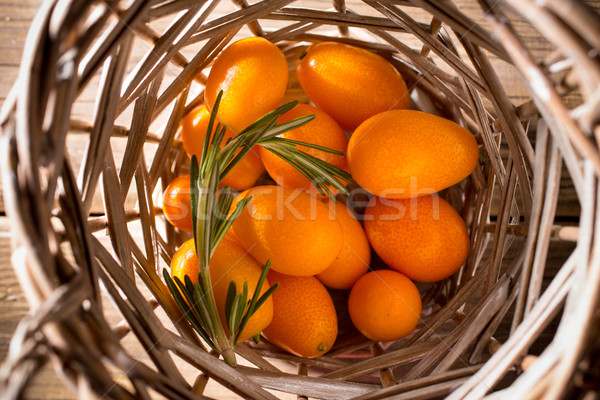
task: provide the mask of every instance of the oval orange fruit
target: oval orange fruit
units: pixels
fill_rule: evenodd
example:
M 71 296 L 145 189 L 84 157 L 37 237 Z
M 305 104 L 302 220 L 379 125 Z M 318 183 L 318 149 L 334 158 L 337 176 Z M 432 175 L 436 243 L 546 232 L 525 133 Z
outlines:
M 344 244 L 341 251 L 338 255 L 335 260 L 327 269 L 316 276 L 324 285 L 333 289 L 350 289 L 357 279 L 358 279 L 368 271 L 371 258 L 370 248 L 368 240 L 362 226 L 351 211 L 340 200 L 336 203 L 329 201 L 329 206 L 342 229 L 344 240 Z
M 181 120 L 181 137 L 184 149 L 188 155 L 196 155 L 199 160 L 202 152 L 211 114 L 204 105 L 194 108 Z M 243 190 L 251 187 L 265 170 L 261 160 L 257 149 L 252 149 L 224 178 L 220 184 L 238 190 Z M 236 136 L 231 130 L 227 129 L 222 143 L 225 144 L 227 140 Z
M 278 282 L 279 286 L 273 294 L 274 315 L 271 324 L 262 331 L 265 338 L 278 347 L 300 357 L 313 358 L 324 354 L 331 349 L 336 339 L 338 330 L 337 316 L 333 301 L 326 289 L 315 277 L 309 276 L 300 277 L 281 274 L 271 270 L 268 275 L 268 280 L 274 284 Z
M 262 266 L 255 260 L 236 242 L 225 236 L 216 249 L 210 260 L 210 275 L 215 299 L 222 323 L 226 328 L 225 315 L 225 303 L 230 281 L 236 282 L 237 292 L 242 293 L 244 281 L 248 286 L 248 299 L 251 299 L 256 289 L 256 285 L 262 272 Z M 171 263 L 171 277 L 177 277 L 184 283 L 184 276 L 188 275 L 193 283 L 197 282 L 199 269 L 194 240 L 190 239 L 182 244 L 173 257 Z M 270 296 L 248 321 L 238 340 L 240 342 L 244 341 L 260 332 L 270 324 L 273 316 L 273 302 Z M 261 295 L 270 287 L 269 282 L 266 278 L 261 289 Z
M 451 205 L 437 195 L 431 195 L 410 199 L 385 199 L 374 197 L 369 203 L 365 211 L 365 230 L 370 243 L 375 251 L 388 266 L 418 282 L 435 282 L 453 275 L 465 262 L 469 253 L 470 240 L 465 223 Z
M 253 257 L 261 263 L 265 263 L 271 258 L 271 269 L 286 274 L 300 276 L 316 275 L 329 267 L 341 250 L 343 243 L 343 234 L 339 223 L 331 218 L 328 207 L 316 198 L 308 195 L 299 189 L 284 188 L 279 186 L 263 186 L 248 190 L 245 197 L 252 197 L 243 211 L 232 225 L 236 238 Z
M 191 232 L 193 229 L 191 207 L 191 203 L 190 174 L 185 174 L 173 179 L 166 188 L 163 194 L 163 214 L 169 223 L 182 231 Z
M 205 103 L 209 109 L 213 106 L 219 92 L 223 89 L 223 95 L 219 108 L 218 117 L 224 124 L 237 134 L 256 120 L 279 106 L 286 90 L 288 79 L 288 66 L 284 55 L 278 47 L 264 38 L 256 37 L 240 39 L 228 46 L 217 58 L 208 75 L 205 91 Z
M 352 131 L 362 122 L 373 115 L 392 109 L 400 109 L 407 108 L 409 104 L 409 94 L 405 83 L 399 72 L 384 58 L 368 50 L 359 47 L 333 42 L 323 42 L 311 46 L 304 57 L 297 63 L 297 77 L 302 87 L 311 100 L 339 123 L 341 127 L 348 131 Z
M 377 196 L 392 198 L 410 198 L 439 191 L 459 182 L 470 174 L 477 164 L 479 155 L 477 142 L 472 134 L 454 122 L 431 114 L 412 110 L 394 110 L 376 115 L 363 122 L 355 131 L 349 142 L 347 155 L 349 167 L 353 177 L 358 184 Z
M 363 275 L 353 286 L 348 299 L 348 310 L 352 321 L 356 328 L 366 337 L 375 341 L 389 341 L 401 339 L 413 331 L 420 319 L 422 304 L 420 294 L 414 283 L 404 275 L 395 271 L 387 270 L 376 270 Z
M 294 108 L 281 116 L 278 122 L 283 123 L 303 116 L 314 115 L 314 119 L 302 126 L 282 134 L 282 137 L 297 141 L 315 144 L 346 153 L 348 140 L 343 130 L 332 118 L 323 111 L 307 104 L 297 104 Z M 268 174 L 281 186 L 306 189 L 316 194 L 317 190 L 308 178 L 287 162 L 261 146 L 260 155 Z M 296 146 L 299 150 L 344 170 L 348 169 L 345 155 L 338 155 L 303 146 Z

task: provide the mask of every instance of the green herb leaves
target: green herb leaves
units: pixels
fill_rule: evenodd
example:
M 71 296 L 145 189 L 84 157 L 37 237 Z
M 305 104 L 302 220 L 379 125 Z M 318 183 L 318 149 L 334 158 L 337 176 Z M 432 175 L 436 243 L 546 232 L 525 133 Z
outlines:
M 333 187 L 343 193 L 348 193 L 342 181 L 348 182 L 352 179 L 348 173 L 321 160 L 299 150 L 296 146 L 300 145 L 336 154 L 340 152 L 316 145 L 282 138 L 281 134 L 310 122 L 315 116 L 305 116 L 277 125 L 279 117 L 294 107 L 296 102 L 285 104 L 259 119 L 223 145 L 226 128 L 216 121 L 222 91 L 218 96 L 212 110 L 200 160 L 194 155 L 191 162 L 191 206 L 195 246 L 200 272 L 195 283 L 186 275 L 183 283 L 177 278 L 173 281 L 167 271 L 163 271 L 165 281 L 177 304 L 198 334 L 214 350 L 220 353 L 229 365 L 237 365 L 233 349 L 250 318 L 277 288 L 277 283 L 260 295 L 271 261 L 266 263 L 251 299 L 246 281 L 239 292 L 234 282 L 230 282 L 225 305 L 225 323 L 230 333 L 228 337 L 220 319 L 210 278 L 210 258 L 230 227 L 251 199 L 247 198 L 238 202 L 234 211 L 229 213 L 235 196 L 228 187 L 219 188 L 219 183 L 254 146 L 261 145 L 295 167 L 316 186 L 321 194 L 333 195 L 327 186 Z

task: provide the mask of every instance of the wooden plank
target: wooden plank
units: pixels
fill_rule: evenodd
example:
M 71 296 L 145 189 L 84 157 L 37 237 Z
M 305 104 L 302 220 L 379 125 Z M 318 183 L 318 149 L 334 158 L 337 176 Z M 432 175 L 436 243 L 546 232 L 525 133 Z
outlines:
M 0 108 L 17 76 L 20 59 L 28 28 L 37 10 L 40 0 L 30 0 L 19 2 L 2 0 L 0 6 Z M 521 83 L 519 74 L 512 66 L 492 56 L 491 61 L 501 78 L 512 101 L 519 104 L 528 98 L 525 86 Z M 550 48 L 528 24 L 519 17 L 512 15 L 514 26 L 532 52 L 540 59 L 549 53 Z M 90 121 L 92 118 L 94 101 L 96 96 L 97 80 L 93 80 L 80 96 L 74 107 L 74 117 Z M 569 180 L 566 176 L 561 185 L 564 189 L 558 209 L 557 214 L 571 217 L 578 215 L 578 206 Z M 485 28 L 487 23 L 476 1 L 461 0 L 456 2 L 460 10 Z M 127 69 L 132 70 L 136 63 L 150 48 L 149 44 L 140 40 Z M 377 12 L 358 0 L 346 1 L 348 9 L 376 16 Z M 303 0 L 291 5 L 295 7 L 303 6 L 330 9 L 330 3 L 316 0 Z M 214 12 L 214 18 L 236 9 L 230 2 L 223 2 Z M 426 12 L 413 8 L 408 9 L 420 22 L 429 22 L 430 18 Z M 169 24 L 169 18 L 164 18 L 153 23 L 153 28 L 160 32 Z M 172 80 L 179 71 L 175 66 L 169 66 L 166 81 Z M 103 208 L 98 195 L 91 210 L 96 213 L 101 213 Z M 193 46 L 182 51 L 189 57 L 193 56 L 195 49 Z M 75 159 L 82 154 L 81 150 L 71 147 Z M 600 8 L 600 0 L 589 0 L 590 5 Z M 118 159 L 123 154 L 117 147 L 113 152 Z M 4 202 L 0 192 L 0 212 L 4 211 Z M 412 45 L 418 47 L 417 43 L 413 40 Z M 127 118 L 121 118 L 126 124 Z
M 0 217 L 0 363 L 6 358 L 8 352 L 10 340 L 19 322 L 29 311 L 29 306 L 21 290 L 10 260 L 11 249 L 10 242 L 10 225 L 8 217 Z M 46 365 L 29 383 L 22 398 L 29 400 L 60 399 L 70 400 L 78 397 L 57 375 L 50 365 Z M 204 393 L 209 398 L 228 400 L 237 400 L 242 398 L 210 379 Z M 123 345 L 131 356 L 143 361 L 147 361 L 147 355 L 142 347 L 132 334 L 128 334 L 123 339 Z M 104 296 L 105 315 L 111 326 L 115 326 L 122 318 L 108 299 Z M 188 382 L 192 383 L 198 374 L 198 370 L 183 362 L 178 366 Z M 133 228 L 131 232 L 136 241 L 142 241 L 142 234 L 140 229 Z M 110 246 L 110 241 L 103 231 L 97 235 L 105 246 Z M 167 316 L 159 310 L 157 314 L 165 326 L 171 326 Z M 150 297 L 149 291 L 141 284 L 137 284 L 146 298 Z M 291 400 L 297 397 L 287 394 L 278 394 L 278 398 Z M 126 379 L 121 371 L 114 369 L 114 377 Z M 250 366 L 246 361 L 240 359 L 240 364 Z
M 0 108 L 4 102 L 9 90 L 17 76 L 21 57 L 27 33 L 41 0 L 0 0 Z M 4 359 L 8 350 L 8 344 L 20 318 L 27 314 L 29 308 L 22 293 L 10 262 L 10 236 L 8 219 L 0 216 L 0 360 Z M 49 367 L 45 367 L 39 375 L 35 377 L 25 395 L 26 399 L 76 399 L 76 395 L 70 391 Z M 512 101 L 519 104 L 529 98 L 519 75 L 512 66 L 492 57 L 491 61 L 501 78 Z M 516 30 L 537 59 L 541 59 L 551 51 L 551 47 L 524 21 L 514 15 L 510 15 Z M 567 176 L 561 183 L 561 191 L 558 215 L 570 217 L 575 217 L 579 215 L 576 198 Z M 96 86 L 92 83 L 81 96 L 75 107 L 75 114 L 83 119 L 91 120 Z M 478 5 L 473 0 L 460 0 L 455 2 L 463 12 L 485 27 L 486 23 Z M 557 245 L 552 248 L 553 254 L 548 261 L 550 269 L 558 267 L 572 246 L 566 245 Z M 74 161 L 81 158 L 86 141 L 80 137 L 71 139 L 74 143 L 70 150 Z M 375 11 L 366 6 L 359 0 L 346 1 L 348 9 L 373 15 L 378 15 Z M 331 8 L 331 3 L 320 0 L 304 0 L 293 4 L 294 7 L 305 6 L 326 9 Z M 223 392 L 210 382 L 206 394 L 217 398 L 232 399 L 239 398 L 229 392 Z M 235 9 L 231 2 L 224 1 L 215 11 L 215 17 L 222 15 Z M 141 58 L 151 47 L 140 43 L 131 62 L 130 69 L 135 65 L 135 60 Z M 416 20 L 429 22 L 428 14 L 407 8 L 407 12 L 414 12 Z M 168 25 L 170 19 L 166 18 L 153 24 L 153 28 L 159 31 Z M 600 9 L 600 0 L 589 0 L 588 4 Z M 194 56 L 194 48 L 181 51 L 188 57 Z M 92 209 L 102 211 L 102 206 L 99 198 Z M 196 372 L 188 368 L 185 373 L 193 379 Z M 0 193 L 0 213 L 4 213 L 4 204 Z M 171 76 L 178 72 L 176 68 L 168 68 Z M 577 96 L 571 96 L 568 101 L 573 103 L 577 102 Z M 119 154 L 118 147 L 114 153 Z
M 10 340 L 19 322 L 29 312 L 29 306 L 22 292 L 10 261 L 11 250 L 10 239 L 10 226 L 7 217 L 0 217 L 0 360 L 4 361 L 7 355 Z M 30 382 L 29 389 L 25 394 L 24 398 L 34 400 L 41 400 L 46 399 L 59 400 L 63 399 L 68 400 L 78 398 L 74 393 L 66 388 L 62 380 L 58 379 L 54 370 L 47 366 Z
M 19 62 L 28 27 L 31 22 L 41 0 L 12 1 L 4 0 L 0 2 L 0 69 L 0 107 L 17 75 Z M 512 99 L 517 103 L 527 98 L 527 94 L 514 68 L 492 57 L 492 61 L 502 78 L 503 82 L 507 82 L 507 89 Z M 541 58 L 549 52 L 550 48 L 526 22 L 512 14 L 512 19 L 516 30 L 536 56 Z M 572 189 L 567 177 L 561 186 L 565 189 L 564 196 L 561 192 L 561 204 L 559 204 L 558 215 L 574 216 L 578 215 L 575 198 L 572 194 Z M 95 85 L 91 84 L 89 89 L 83 93 L 75 107 L 75 116 L 90 120 L 95 96 Z M 480 8 L 474 1 L 461 0 L 456 2 L 461 11 L 468 15 L 475 21 L 485 27 L 487 26 Z M 358 0 L 346 1 L 348 9 L 372 15 L 378 15 L 375 11 L 367 7 Z M 317 0 L 306 0 L 293 4 L 293 6 L 305 6 L 326 9 L 330 7 L 330 3 Z M 236 8 L 230 3 L 224 2 L 214 12 L 215 17 L 222 15 Z M 410 8 L 417 20 L 428 21 L 427 13 Z M 168 22 L 168 17 L 154 24 L 156 29 L 164 28 Z M 139 52 L 134 59 L 141 57 L 149 47 L 140 46 Z M 600 7 L 600 0 L 589 0 L 588 3 L 595 7 Z M 93 209 L 98 212 L 102 211 L 101 203 L 97 201 Z M 75 147 L 73 152 L 74 160 L 81 154 Z M 0 212 L 4 210 L 4 204 L 0 195 Z M 119 157 L 119 151 L 115 148 L 115 154 Z
M 9 341 L 20 319 L 27 314 L 29 308 L 20 288 L 12 266 L 10 262 L 10 226 L 8 218 L 0 216 L 0 360 L 4 360 L 7 354 Z M 76 397 L 55 374 L 53 369 L 46 367 L 31 383 L 25 395 L 25 399 L 71 399 Z M 575 244 L 562 242 L 553 242 L 549 253 L 547 271 L 544 281 L 544 289 L 549 283 L 551 278 L 573 250 Z M 532 354 L 538 354 L 551 339 L 556 326 L 556 320 L 544 333 L 532 349 Z M 237 396 L 228 391 L 224 391 L 210 380 L 207 395 L 222 399 L 237 399 Z M 143 358 L 143 350 L 130 334 L 123 339 L 132 356 Z M 510 329 L 510 318 L 506 318 L 495 336 L 502 341 L 506 340 L 507 333 Z M 191 383 L 198 372 L 185 363 L 181 363 L 182 373 Z M 107 304 L 107 317 L 112 324 L 120 320 L 119 314 Z M 510 265 L 513 258 L 517 253 L 510 249 L 504 260 L 503 265 Z M 108 239 L 102 231 L 99 236 L 104 243 L 108 243 Z M 134 238 L 140 237 L 141 233 L 133 229 Z M 161 320 L 169 327 L 167 318 L 163 316 Z

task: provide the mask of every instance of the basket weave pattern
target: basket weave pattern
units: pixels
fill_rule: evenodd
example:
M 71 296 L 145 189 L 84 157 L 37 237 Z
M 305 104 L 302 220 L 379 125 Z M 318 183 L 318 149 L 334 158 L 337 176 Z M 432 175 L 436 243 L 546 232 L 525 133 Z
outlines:
M 81 398 L 149 398 L 151 392 L 170 398 L 201 398 L 207 381 L 213 380 L 246 398 L 273 399 L 280 392 L 315 398 L 480 398 L 496 390 L 513 398 L 584 396 L 598 376 L 600 283 L 600 203 L 598 179 L 600 175 L 600 15 L 582 1 L 480 0 L 482 20 L 472 21 L 451 1 L 400 0 L 309 1 L 269 0 L 252 3 L 234 0 L 230 14 L 213 15 L 219 1 L 184 0 L 79 2 L 60 0 L 44 2 L 27 41 L 19 80 L 8 97 L 1 118 L 4 197 L 15 237 L 13 263 L 32 311 L 17 330 L 2 373 L 2 386 L 9 397 L 15 397 L 48 357 Z M 291 356 L 266 343 L 237 345 L 236 350 L 249 364 L 231 369 L 209 352 L 180 313 L 160 276 L 184 236 L 166 223 L 154 202 L 171 179 L 189 168 L 177 131 L 180 118 L 202 101 L 206 70 L 219 52 L 236 37 L 262 35 L 277 44 L 291 60 L 304 44 L 333 39 L 366 47 L 389 59 L 405 78 L 418 108 L 448 117 L 468 128 L 478 138 L 482 162 L 467 180 L 443 193 L 468 223 L 471 241 L 470 258 L 456 276 L 427 288 L 422 322 L 411 336 L 393 344 L 372 343 L 349 331 L 327 355 L 310 361 Z M 568 173 L 581 207 L 578 226 L 564 226 L 555 222 L 561 176 Z M 544 36 L 552 51 L 542 60 L 534 59 L 508 17 L 515 11 Z M 513 65 L 529 90 L 530 98 L 515 106 L 495 70 L 500 64 Z M 573 243 L 574 251 L 544 285 L 549 248 L 558 241 Z M 540 357 L 524 356 L 559 312 L 561 322 Z M 124 337 L 133 338 L 148 356 L 136 359 L 124 344 Z M 80 112 L 81 98 L 95 92 L 93 116 Z M 86 142 L 84 155 L 72 155 L 68 144 L 72 137 Z M 183 363 L 197 370 L 195 381 L 187 382 L 177 365 Z M 121 321 L 108 319 L 105 299 L 109 298 Z

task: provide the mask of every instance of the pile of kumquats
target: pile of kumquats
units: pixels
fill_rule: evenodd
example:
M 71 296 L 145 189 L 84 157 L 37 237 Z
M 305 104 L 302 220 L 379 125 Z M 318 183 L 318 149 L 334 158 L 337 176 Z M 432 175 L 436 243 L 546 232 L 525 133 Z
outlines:
M 369 200 L 357 213 L 340 194 L 337 201 L 319 192 L 303 172 L 263 147 L 255 145 L 220 183 L 239 192 L 234 202 L 250 199 L 210 257 L 210 275 L 216 304 L 222 319 L 229 285 L 232 280 L 240 287 L 246 282 L 251 297 L 264 265 L 270 260 L 270 269 L 261 291 L 265 291 L 277 281 L 280 285 L 248 321 L 238 341 L 243 341 L 261 334 L 271 343 L 297 356 L 313 358 L 329 352 L 338 335 L 338 320 L 330 291 L 347 293 L 347 309 L 353 324 L 362 335 L 374 341 L 393 341 L 409 335 L 420 321 L 422 301 L 414 282 L 436 282 L 452 276 L 466 261 L 469 250 L 469 235 L 464 222 L 454 208 L 436 193 L 461 181 L 471 174 L 478 161 L 478 145 L 472 134 L 452 121 L 427 113 L 409 109 L 409 90 L 397 69 L 384 58 L 368 50 L 337 42 L 320 42 L 307 48 L 296 61 L 295 74 L 310 103 L 297 105 L 280 117 L 279 123 L 314 114 L 312 121 L 281 135 L 289 140 L 314 144 L 338 151 L 331 153 L 299 145 L 299 149 L 349 173 L 356 186 L 369 193 Z M 227 127 L 224 139 L 232 138 L 257 119 L 281 105 L 288 86 L 288 60 L 277 46 L 262 38 L 253 37 L 237 41 L 226 47 L 212 65 L 205 90 L 205 103 L 183 116 L 180 131 L 184 149 L 191 156 L 201 157 L 213 104 L 222 90 L 217 119 Z M 179 230 L 191 232 L 193 228 L 190 207 L 190 175 L 174 178 L 163 194 L 164 217 Z M 199 269 L 193 238 L 179 246 L 171 261 L 171 276 L 196 281 Z M 385 264 L 385 268 L 371 266 L 372 250 Z M 271 183 L 257 186 L 258 181 Z

